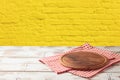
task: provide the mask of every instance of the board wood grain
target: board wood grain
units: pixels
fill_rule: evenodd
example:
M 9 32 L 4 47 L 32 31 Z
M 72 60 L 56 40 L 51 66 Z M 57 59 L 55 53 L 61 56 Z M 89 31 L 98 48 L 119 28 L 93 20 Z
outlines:
M 52 71 L 49 67 L 39 62 L 38 60 L 43 57 L 52 56 L 57 54 L 61 54 L 61 52 L 68 50 L 71 48 L 75 48 L 73 47 L 58 47 L 60 46 L 52 47 L 48 47 L 24 46 L 0 46 L 0 80 L 120 80 L 120 63 L 115 64 L 115 65 L 110 67 L 106 69 L 105 70 L 94 77 L 92 78 L 84 78 L 73 75 L 69 73 L 61 74 L 58 75 Z M 120 47 L 115 47 L 111 46 L 113 47 L 100 47 L 98 48 L 110 50 L 119 53 L 120 51 Z

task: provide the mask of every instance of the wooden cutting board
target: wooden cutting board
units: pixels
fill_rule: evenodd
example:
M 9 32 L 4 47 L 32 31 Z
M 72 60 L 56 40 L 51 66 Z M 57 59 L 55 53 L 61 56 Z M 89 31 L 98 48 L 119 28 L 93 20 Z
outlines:
M 67 54 L 63 55 L 60 59 L 60 62 L 63 66 L 68 67 L 75 69 L 86 70 L 93 70 L 98 69 L 104 66 L 109 63 L 109 60 L 107 59 L 108 58 L 102 55 L 100 55 L 97 53 L 89 52 L 81 51 L 79 52 L 74 52 Z

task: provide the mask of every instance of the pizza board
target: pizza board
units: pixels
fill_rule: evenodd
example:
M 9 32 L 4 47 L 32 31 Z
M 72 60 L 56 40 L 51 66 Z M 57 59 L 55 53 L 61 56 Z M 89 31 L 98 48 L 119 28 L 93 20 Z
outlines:
M 84 70 L 93 70 L 98 69 L 102 67 L 103 67 L 109 63 L 109 59 L 106 57 L 97 53 L 91 52 L 79 51 L 81 52 L 73 52 L 65 54 L 60 58 L 60 62 L 63 66 L 75 69 Z

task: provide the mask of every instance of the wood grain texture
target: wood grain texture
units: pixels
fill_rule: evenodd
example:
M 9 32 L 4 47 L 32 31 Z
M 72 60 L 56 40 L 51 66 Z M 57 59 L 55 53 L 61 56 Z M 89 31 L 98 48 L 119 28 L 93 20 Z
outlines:
M 83 70 L 83 71 L 86 70 L 95 70 L 100 68 L 108 64 L 109 63 L 109 59 L 107 57 L 97 54 L 99 53 L 88 52 L 82 51 L 80 52 L 73 52 L 72 54 L 72 52 L 68 54 L 63 55 L 60 60 L 60 63 L 64 66 L 69 67 L 74 69 Z
M 75 47 L 39 47 L 33 46 L 29 47 L 23 46 L 19 47 L 13 46 L 1 46 L 0 49 L 0 80 L 120 80 L 120 63 L 115 64 L 115 65 L 110 67 L 106 69 L 105 70 L 94 77 L 89 79 L 88 78 L 84 78 L 73 75 L 69 73 L 62 74 L 58 75 L 52 71 L 49 67 L 39 62 L 39 58 L 50 56 L 58 54 L 60 54 L 64 51 Z M 100 47 L 98 48 L 110 50 L 116 52 L 120 53 L 120 47 L 114 47 L 110 46 L 112 47 Z

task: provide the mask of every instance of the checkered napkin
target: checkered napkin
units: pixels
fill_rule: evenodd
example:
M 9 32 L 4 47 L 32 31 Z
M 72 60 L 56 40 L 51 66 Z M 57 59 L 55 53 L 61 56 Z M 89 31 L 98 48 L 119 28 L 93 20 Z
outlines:
M 120 62 L 120 54 L 114 53 L 110 51 L 106 50 L 99 49 L 88 44 L 85 44 L 79 47 L 77 47 L 75 48 L 70 50 L 58 55 L 47 57 L 40 59 L 39 61 L 45 64 L 51 68 L 52 70 L 58 74 L 66 72 L 68 72 L 78 76 L 85 77 L 87 78 L 88 76 L 88 78 L 93 76 L 102 71 L 106 68 L 112 65 L 113 64 L 118 63 L 116 62 Z M 75 70 L 71 68 L 65 67 L 59 63 L 61 62 L 59 61 L 61 56 L 67 53 L 73 52 L 77 52 L 81 51 L 96 52 L 100 54 L 100 55 L 104 55 L 105 56 L 109 59 L 110 59 L 109 65 L 108 63 L 106 66 L 105 66 L 99 69 L 95 70 L 83 71 L 79 70 Z

